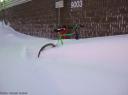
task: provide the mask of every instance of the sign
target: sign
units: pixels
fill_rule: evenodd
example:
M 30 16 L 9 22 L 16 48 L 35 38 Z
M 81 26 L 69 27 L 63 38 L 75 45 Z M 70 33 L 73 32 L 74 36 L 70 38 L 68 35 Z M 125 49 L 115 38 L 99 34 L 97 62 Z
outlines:
M 81 0 L 71 0 L 71 8 L 79 8 L 83 6 L 83 1 Z
M 59 1 L 55 3 L 55 8 L 60 8 L 64 7 L 64 3 L 63 0 Z

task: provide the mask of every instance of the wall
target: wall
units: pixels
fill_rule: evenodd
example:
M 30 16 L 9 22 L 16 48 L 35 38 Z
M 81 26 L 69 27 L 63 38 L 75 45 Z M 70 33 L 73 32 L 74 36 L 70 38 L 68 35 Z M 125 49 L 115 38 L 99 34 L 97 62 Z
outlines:
M 85 27 L 80 28 L 79 33 L 80 31 L 80 37 L 83 38 L 90 37 L 105 36 L 123 34 L 128 34 L 128 0 L 84 0 L 82 1 L 83 3 L 82 7 L 72 8 L 71 7 L 71 1 L 74 1 L 72 0 L 64 0 L 64 5 L 65 7 L 60 9 L 61 13 L 60 12 L 61 18 L 61 24 L 69 25 L 70 24 L 80 24 Z M 53 33 L 54 28 L 56 27 L 58 15 L 58 11 L 55 7 L 55 0 L 33 0 L 30 2 L 6 9 L 4 12 L 4 17 L 11 25 L 14 29 L 20 32 L 24 32 L 26 34 L 43 37 L 54 38 L 56 37 L 56 34 Z M 3 16 L 2 14 L 1 17 Z
M 71 13 L 70 14 L 69 18 L 68 18 L 65 14 L 64 21 L 66 23 L 70 23 L 67 21 L 71 20 L 71 22 L 75 23 L 79 23 L 84 25 L 84 28 L 81 28 L 80 31 L 80 35 L 82 38 L 89 37 L 105 36 L 114 35 L 124 34 L 128 34 L 128 4 L 128 0 L 83 0 L 83 7 L 81 8 L 73 8 L 72 11 L 71 11 L 68 6 L 67 9 L 64 10 L 66 11 L 68 10 L 67 14 Z M 67 5 L 70 6 L 70 3 Z
M 56 11 L 54 7 L 55 7 L 54 4 L 54 0 L 31 0 L 33 1 L 22 4 L 9 8 L 4 11 L 4 17 L 9 23 L 10 21 L 11 26 L 16 30 L 20 32 L 22 32 L 29 35 L 44 37 L 50 37 L 51 35 L 51 30 L 54 30 L 52 29 L 56 24 Z

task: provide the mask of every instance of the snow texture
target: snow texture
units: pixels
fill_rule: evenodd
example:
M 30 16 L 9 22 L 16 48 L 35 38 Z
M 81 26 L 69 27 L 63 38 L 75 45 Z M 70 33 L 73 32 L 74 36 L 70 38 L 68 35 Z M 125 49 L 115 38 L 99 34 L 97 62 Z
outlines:
M 40 58 L 37 58 L 37 55 L 41 47 L 47 43 L 55 43 L 58 41 L 44 38 L 31 37 L 31 36 L 19 33 L 14 30 L 8 25 L 6 25 L 2 22 L 0 22 L 0 95 L 14 95 L 10 92 L 26 92 L 26 95 L 128 95 L 128 35 L 123 35 L 104 37 L 100 37 L 84 39 L 77 40 L 73 39 L 68 40 L 64 40 L 64 46 L 59 46 L 55 48 L 48 49 L 42 52 Z

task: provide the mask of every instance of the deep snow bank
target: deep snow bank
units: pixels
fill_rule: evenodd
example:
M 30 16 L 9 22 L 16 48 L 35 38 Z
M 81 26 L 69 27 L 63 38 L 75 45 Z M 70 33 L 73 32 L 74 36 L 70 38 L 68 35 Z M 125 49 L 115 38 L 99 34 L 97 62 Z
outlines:
M 49 42 L 57 42 L 52 40 L 44 39 L 40 39 L 32 37 L 22 34 L 18 33 L 8 26 L 0 25 L 0 92 L 26 92 L 30 95 L 128 95 L 128 90 L 127 92 L 128 86 L 128 57 L 127 59 L 128 53 L 128 35 L 124 35 L 107 37 L 102 37 L 85 39 L 77 40 L 64 40 L 64 45 L 44 51 L 39 59 L 37 57 L 38 50 L 45 44 Z

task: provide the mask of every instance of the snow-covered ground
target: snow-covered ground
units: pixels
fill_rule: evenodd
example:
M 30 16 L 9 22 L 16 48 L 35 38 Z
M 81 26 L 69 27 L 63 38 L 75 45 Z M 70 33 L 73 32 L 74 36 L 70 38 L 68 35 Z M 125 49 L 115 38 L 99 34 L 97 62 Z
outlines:
M 0 22 L 0 95 L 58 95 L 128 95 L 128 35 L 124 35 L 104 37 L 90 38 L 86 39 L 74 40 L 64 40 L 64 45 L 54 48 L 45 50 L 41 55 L 40 58 L 37 58 L 38 50 L 45 44 L 51 42 L 56 43 L 56 40 L 51 40 L 44 38 L 39 38 L 33 37 L 23 34 L 18 33 L 8 26 L 6 26 Z

